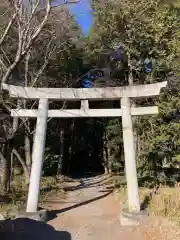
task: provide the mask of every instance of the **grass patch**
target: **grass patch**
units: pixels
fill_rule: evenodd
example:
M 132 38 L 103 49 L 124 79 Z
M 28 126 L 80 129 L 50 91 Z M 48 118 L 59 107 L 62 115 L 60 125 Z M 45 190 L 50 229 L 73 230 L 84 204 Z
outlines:
M 108 176 L 110 175 L 106 175 L 104 176 L 104 180 L 102 184 L 103 185 L 109 185 L 114 184 L 112 185 L 116 188 L 119 188 L 124 181 L 125 181 L 125 177 L 123 176 L 116 175 Z
M 157 216 L 166 217 L 171 220 L 178 222 L 179 225 L 180 223 L 180 184 L 176 184 L 175 187 L 170 187 L 161 185 L 157 193 L 156 194 L 152 194 L 152 197 L 148 207 L 148 211 L 151 216 Z
M 173 221 L 179 224 L 180 226 L 180 183 L 176 183 L 174 187 L 170 187 L 165 185 L 160 185 L 159 189 L 155 192 L 154 190 L 146 188 L 140 188 L 139 192 L 140 194 L 140 200 L 142 204 L 143 207 L 146 208 L 150 216 L 155 217 L 161 217 L 166 218 L 171 221 Z M 122 205 L 127 203 L 127 188 L 124 186 L 116 188 L 115 195 L 118 199 Z
M 18 175 L 20 176 L 15 176 L 15 177 L 11 184 L 11 192 L 7 195 L 6 196 L 0 195 L 0 213 L 7 218 L 23 206 L 25 206 L 27 200 L 28 190 L 28 185 L 25 184 L 25 180 L 24 176 Z M 41 206 L 41 202 L 45 200 L 51 194 L 60 190 L 60 186 L 55 177 L 42 177 L 41 183 L 40 196 L 40 204 Z

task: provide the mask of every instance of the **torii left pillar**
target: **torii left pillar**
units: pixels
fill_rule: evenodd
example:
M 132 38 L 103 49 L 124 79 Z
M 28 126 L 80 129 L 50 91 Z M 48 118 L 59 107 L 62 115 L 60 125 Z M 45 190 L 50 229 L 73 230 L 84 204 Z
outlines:
M 48 99 L 40 99 L 39 102 L 38 114 L 36 126 L 36 130 L 34 138 L 33 148 L 32 157 L 32 164 L 30 182 L 29 187 L 29 191 L 27 205 L 27 212 L 32 213 L 38 212 L 37 211 L 37 209 L 39 197 L 39 193 L 41 178 L 42 169 L 44 156 L 44 150 L 46 135 L 47 122 L 48 112 Z

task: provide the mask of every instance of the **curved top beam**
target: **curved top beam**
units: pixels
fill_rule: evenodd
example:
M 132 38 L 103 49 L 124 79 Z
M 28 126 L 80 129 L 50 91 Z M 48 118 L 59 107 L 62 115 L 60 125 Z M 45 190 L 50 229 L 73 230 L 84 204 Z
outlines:
M 152 84 L 139 85 L 120 87 L 93 88 L 88 88 L 90 89 L 84 88 L 41 88 L 23 87 L 5 84 L 1 85 L 3 89 L 9 91 L 10 96 L 15 98 L 34 99 L 39 99 L 41 98 L 59 100 L 72 100 L 74 101 L 86 99 L 89 100 L 114 100 L 119 99 L 123 97 L 137 98 L 142 97 L 146 97 L 155 96 L 159 95 L 161 88 L 166 87 L 168 81 L 163 81 L 165 82 L 160 82 Z

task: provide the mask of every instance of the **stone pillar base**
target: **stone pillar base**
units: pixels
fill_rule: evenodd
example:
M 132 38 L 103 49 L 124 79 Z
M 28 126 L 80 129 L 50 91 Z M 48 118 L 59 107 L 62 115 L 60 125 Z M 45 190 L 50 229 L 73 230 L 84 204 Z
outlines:
M 42 209 L 38 211 L 33 213 L 27 212 L 21 212 L 17 213 L 15 219 L 22 218 L 28 218 L 33 220 L 46 222 L 48 219 L 48 211 L 44 209 Z
M 138 226 L 142 220 L 142 219 L 146 218 L 147 220 L 148 215 L 146 211 L 142 211 L 138 213 L 132 212 L 128 212 L 130 211 L 126 208 L 125 208 L 121 210 L 120 217 L 120 222 L 121 226 Z
M 0 220 L 5 220 L 4 216 L 0 213 Z

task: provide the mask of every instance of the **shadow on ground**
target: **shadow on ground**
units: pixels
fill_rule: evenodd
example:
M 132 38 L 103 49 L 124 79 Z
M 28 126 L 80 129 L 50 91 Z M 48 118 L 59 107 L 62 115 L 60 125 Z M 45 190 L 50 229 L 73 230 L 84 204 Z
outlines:
M 106 193 L 97 197 L 90 199 L 87 200 L 77 204 L 67 207 L 57 210 L 55 210 L 49 211 L 48 216 L 48 221 L 55 219 L 57 216 L 57 214 L 60 214 L 71 210 L 82 206 L 85 205 L 86 205 L 92 202 L 97 201 L 108 196 L 109 195 L 113 192 L 113 189 L 108 189 L 110 190 L 100 191 L 98 192 L 104 192 L 102 193 L 106 192 Z
M 83 181 L 77 186 L 68 186 L 64 187 L 64 190 L 67 191 L 72 191 L 79 190 L 85 188 L 89 188 L 93 186 L 100 186 L 100 182 L 101 184 L 104 180 L 105 179 L 98 181 L 90 183 L 87 183 Z
M 148 194 L 150 195 L 146 195 L 143 201 L 140 206 L 140 208 L 142 211 L 147 209 L 149 205 L 151 200 L 152 200 L 152 193 Z
M 82 174 L 79 174 L 78 176 L 78 174 L 70 176 L 71 177 L 74 179 L 78 180 L 83 178 L 87 178 L 98 177 L 104 174 L 101 172 L 95 172 L 97 173 L 90 172 L 86 172 Z
M 39 239 L 48 240 L 52 240 L 50 239 L 57 240 L 70 240 L 72 239 L 70 233 L 65 231 L 57 231 L 51 226 L 46 223 L 33 220 L 24 218 L 26 219 L 20 219 L 10 220 L 0 221 L 0 239 L 3 240 L 41 240 Z

